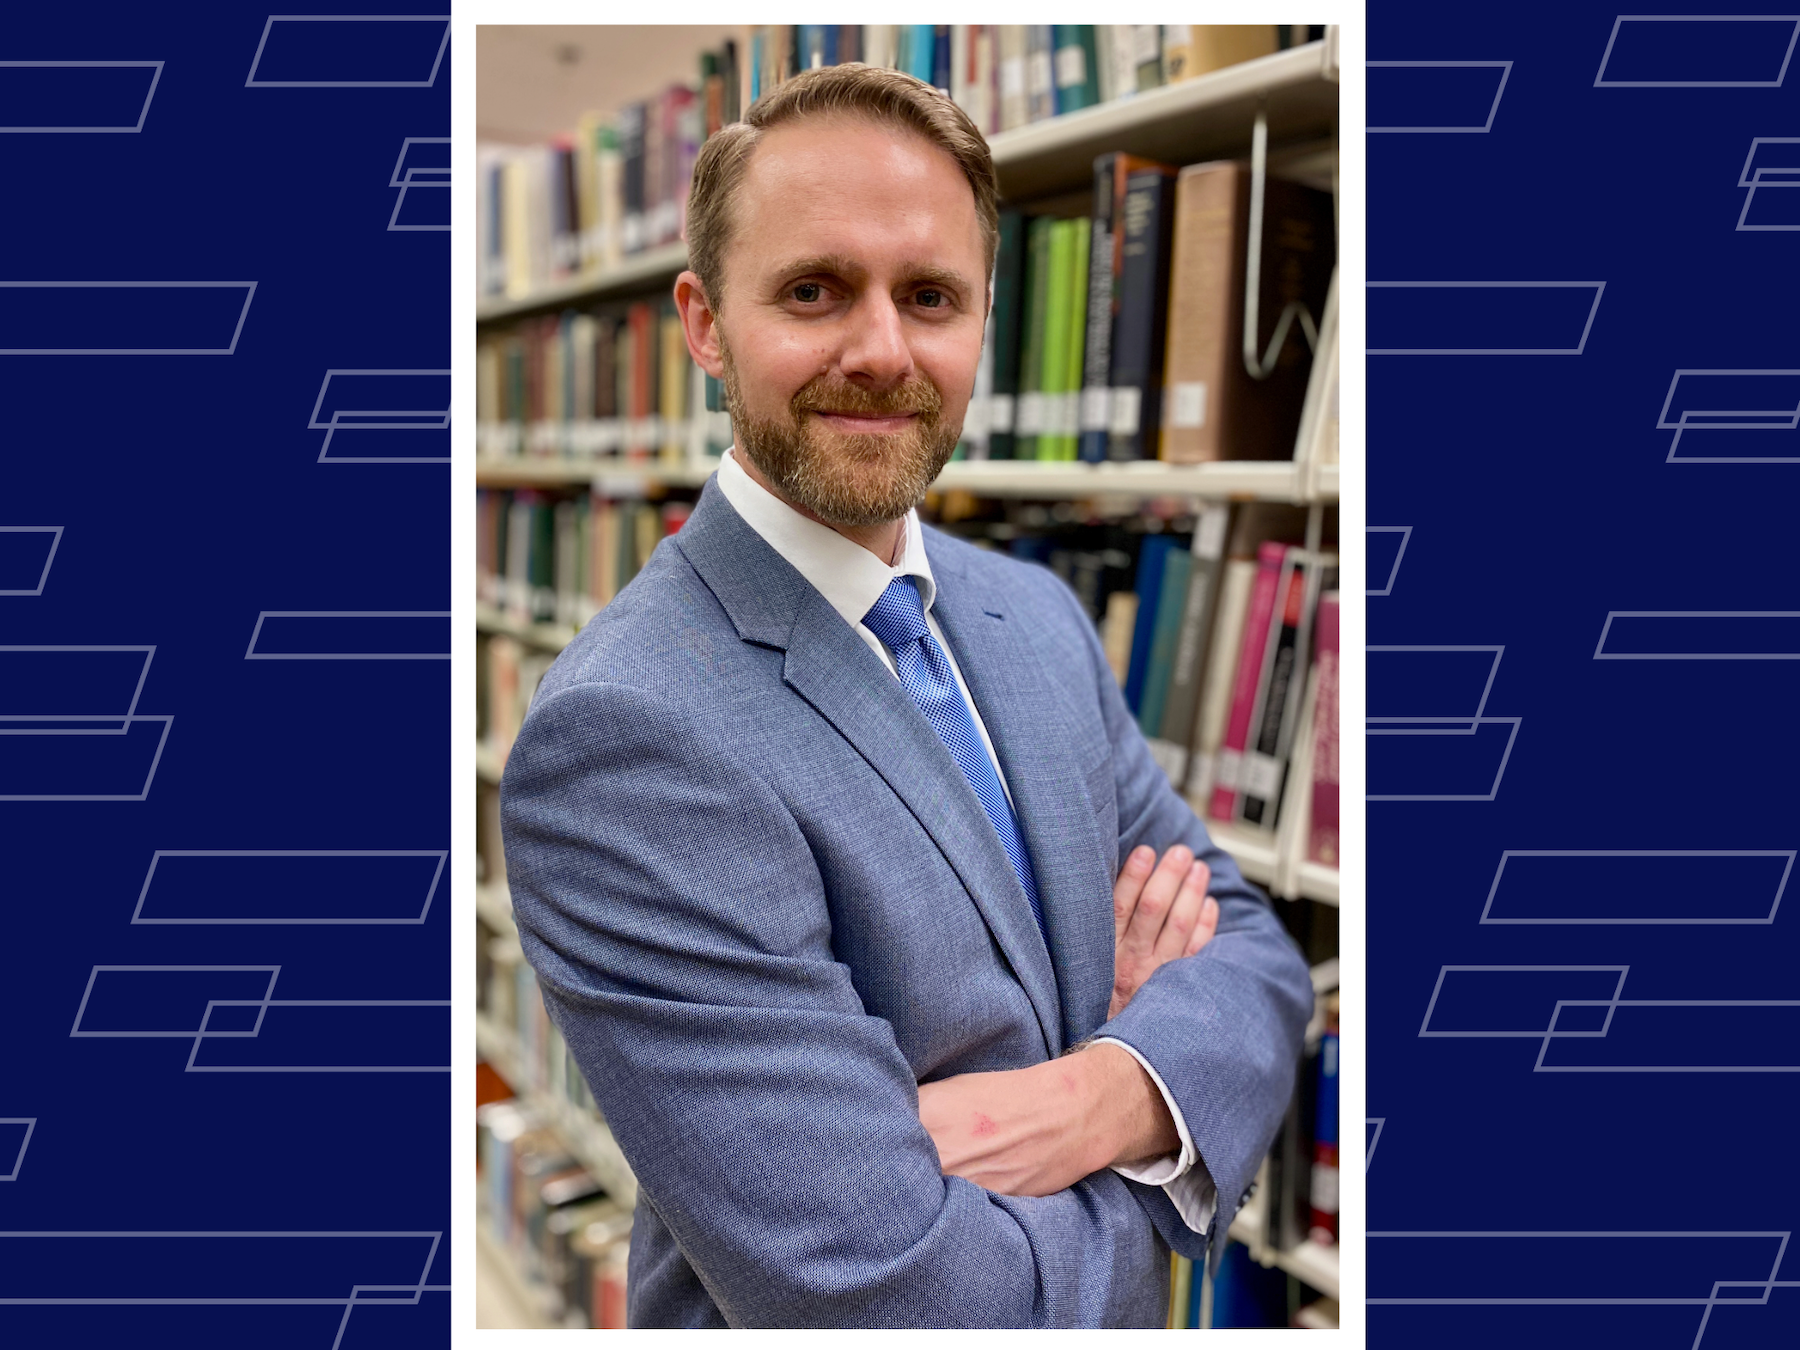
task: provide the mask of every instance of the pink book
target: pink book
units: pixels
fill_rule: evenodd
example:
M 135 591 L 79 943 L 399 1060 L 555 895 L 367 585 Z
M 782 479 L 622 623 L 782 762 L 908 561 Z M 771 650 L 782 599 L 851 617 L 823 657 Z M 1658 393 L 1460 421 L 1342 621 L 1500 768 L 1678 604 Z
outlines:
M 1332 867 L 1339 867 L 1339 603 L 1335 592 L 1321 596 L 1315 626 L 1317 685 L 1314 715 L 1314 742 L 1312 758 L 1311 812 L 1307 859 Z
M 1258 570 L 1251 593 L 1234 688 L 1233 700 L 1218 758 L 1216 784 L 1208 811 L 1214 820 L 1229 821 L 1235 816 L 1240 772 L 1254 711 L 1283 562 L 1289 546 L 1275 541 L 1264 541 L 1258 549 Z

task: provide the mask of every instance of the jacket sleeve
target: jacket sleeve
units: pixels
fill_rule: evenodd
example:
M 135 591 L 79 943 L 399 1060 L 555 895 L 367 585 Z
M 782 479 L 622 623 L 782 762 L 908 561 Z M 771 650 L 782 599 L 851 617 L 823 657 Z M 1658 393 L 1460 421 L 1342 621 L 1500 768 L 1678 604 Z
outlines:
M 1245 880 L 1234 859 L 1211 839 L 1202 823 L 1156 765 L 1113 677 L 1091 623 L 1076 608 L 1112 750 L 1119 825 L 1118 857 L 1143 844 L 1161 853 L 1178 843 L 1187 845 L 1211 870 L 1209 891 L 1221 905 L 1216 935 L 1200 953 L 1159 967 L 1121 1012 L 1092 1033 L 1126 1042 L 1152 1064 L 1176 1101 L 1199 1156 L 1218 1189 L 1209 1245 L 1217 1252 L 1287 1109 L 1314 999 L 1305 959 L 1262 893 Z M 1179 1232 L 1164 1226 L 1173 1246 L 1195 1254 Z
M 736 1326 L 1096 1326 L 1139 1316 L 1162 1255 L 1152 1223 L 1124 1179 L 1105 1171 L 1048 1198 L 1009 1198 L 941 1174 L 934 1145 L 919 1121 L 916 1081 L 887 1021 L 866 1014 L 847 967 L 833 959 L 825 888 L 803 832 L 772 788 L 680 704 L 617 684 L 576 684 L 539 699 L 511 753 L 502 790 L 505 854 L 521 940 L 554 1017 L 640 1184 L 726 1320 Z

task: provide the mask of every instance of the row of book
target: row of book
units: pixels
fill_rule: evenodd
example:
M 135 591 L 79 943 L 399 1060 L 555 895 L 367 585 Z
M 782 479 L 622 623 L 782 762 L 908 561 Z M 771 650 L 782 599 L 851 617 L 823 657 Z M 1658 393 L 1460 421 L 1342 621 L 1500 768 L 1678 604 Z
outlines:
M 1095 159 L 1090 213 L 1074 217 L 1003 211 L 988 330 L 965 434 L 968 458 L 1086 461 L 1157 459 L 1178 463 L 1294 457 L 1314 348 L 1335 345 L 1335 326 L 1326 319 L 1336 260 L 1332 195 L 1284 179 L 1266 178 L 1262 210 L 1258 312 L 1253 339 L 1260 363 L 1274 344 L 1273 367 L 1253 377 L 1245 361 L 1246 277 L 1252 212 L 1250 167 L 1234 160 L 1177 167 L 1122 153 L 1106 153 Z
M 637 574 L 661 539 L 677 531 L 691 513 L 692 503 L 681 499 L 652 502 L 640 497 L 604 495 L 594 490 L 583 493 L 477 489 L 476 539 L 479 600 L 521 623 L 550 623 L 577 630 Z
M 476 340 L 477 451 L 487 458 L 547 457 L 671 463 L 722 453 L 731 441 L 730 418 L 720 408 L 719 385 L 692 361 L 672 297 L 584 311 L 572 310 L 527 320 Z
M 478 1216 L 540 1303 L 539 1315 L 550 1325 L 571 1328 L 623 1329 L 626 1325 L 626 1280 L 632 1216 L 569 1154 L 561 1139 L 525 1101 L 509 1097 L 477 1108 Z
M 542 146 L 481 145 L 478 149 L 478 251 L 481 295 L 525 298 L 559 282 L 601 275 L 629 257 L 682 239 L 693 166 L 705 138 L 740 118 L 742 108 L 798 71 L 853 61 L 905 70 L 948 92 L 987 135 L 1196 76 L 1323 35 L 1317 26 L 1059 25 L 771 25 L 752 28 L 747 54 L 732 40 L 699 56 L 697 84 L 675 83 L 653 98 L 627 105 L 613 115 L 586 113 L 572 132 Z
M 1091 215 L 1071 217 L 1002 212 L 991 313 L 958 457 L 1071 461 L 1159 459 L 1179 463 L 1295 457 L 1316 346 L 1331 358 L 1315 383 L 1332 410 L 1309 424 L 1321 462 L 1336 462 L 1335 232 L 1331 194 L 1271 177 L 1264 188 L 1256 349 L 1259 361 L 1275 349 L 1270 369 L 1253 378 L 1244 357 L 1251 186 L 1247 165 L 1227 160 L 1180 169 L 1119 152 L 1095 159 Z M 476 347 L 478 445 L 483 456 L 673 462 L 717 457 L 732 439 L 718 384 L 691 361 L 673 300 L 667 297 L 587 312 L 571 309 L 480 336 Z
M 1294 764 L 1304 766 L 1308 814 L 1307 858 L 1334 867 L 1338 859 L 1338 609 L 1335 553 L 1303 548 L 1304 511 L 1267 504 L 1207 504 L 1196 515 L 1167 517 L 1154 502 L 1130 516 L 1089 519 L 1078 504 L 996 503 L 987 513 L 945 521 L 946 527 L 976 543 L 1046 565 L 1068 582 L 1096 625 L 1129 707 L 1172 783 L 1214 819 L 1273 829 L 1291 799 L 1286 783 Z M 661 539 L 681 529 L 693 503 L 587 492 L 478 489 L 476 539 L 479 599 L 514 624 L 548 625 L 560 636 L 576 631 L 634 577 Z M 478 732 L 502 764 L 553 651 L 497 632 L 482 642 L 477 681 Z
M 1292 800 L 1287 779 L 1296 764 L 1307 774 L 1294 788 L 1304 794 L 1309 820 L 1306 857 L 1331 867 L 1338 864 L 1338 608 L 1336 553 L 1303 548 L 1304 511 L 1278 505 L 1209 503 L 1193 517 L 1161 518 L 1153 508 L 1122 520 L 1050 522 L 1043 507 L 1015 509 L 1011 520 L 966 519 L 946 526 L 978 543 L 999 541 L 1016 556 L 1044 563 L 1067 581 L 1095 623 L 1128 705 L 1169 779 L 1212 819 L 1273 829 Z M 1034 509 L 1041 519 L 1036 526 L 1024 523 Z

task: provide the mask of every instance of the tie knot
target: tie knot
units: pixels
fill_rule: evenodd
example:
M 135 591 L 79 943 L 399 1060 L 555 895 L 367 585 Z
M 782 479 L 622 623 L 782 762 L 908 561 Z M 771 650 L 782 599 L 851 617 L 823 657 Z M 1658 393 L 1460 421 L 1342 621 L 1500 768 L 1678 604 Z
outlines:
M 902 576 L 894 579 L 864 617 L 863 622 L 889 649 L 897 652 L 928 634 L 922 600 L 912 576 Z

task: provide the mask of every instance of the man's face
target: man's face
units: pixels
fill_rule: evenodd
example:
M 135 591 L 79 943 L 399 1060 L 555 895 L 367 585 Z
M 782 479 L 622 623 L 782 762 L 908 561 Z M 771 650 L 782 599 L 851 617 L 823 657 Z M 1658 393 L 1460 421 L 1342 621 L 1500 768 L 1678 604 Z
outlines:
M 767 133 L 752 156 L 734 207 L 734 234 L 725 259 L 725 304 L 716 321 L 737 447 L 788 499 L 835 527 L 864 527 L 896 519 L 920 502 L 957 443 L 980 355 L 987 299 L 984 253 L 972 190 L 953 158 L 920 136 L 853 117 L 832 117 L 781 126 Z

